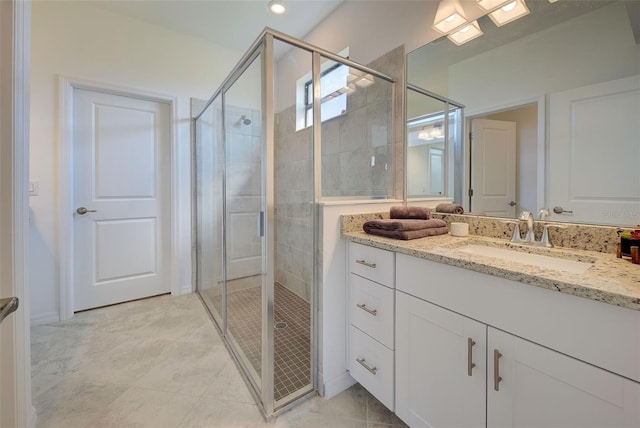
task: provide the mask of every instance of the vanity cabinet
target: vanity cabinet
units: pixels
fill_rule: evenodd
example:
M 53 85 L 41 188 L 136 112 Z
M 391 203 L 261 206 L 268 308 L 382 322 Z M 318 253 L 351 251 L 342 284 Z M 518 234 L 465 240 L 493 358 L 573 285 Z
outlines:
M 350 243 L 348 253 L 349 279 L 347 300 L 348 304 L 347 314 L 349 323 L 348 332 L 348 368 L 351 376 L 388 408 L 394 411 L 395 397 L 394 393 L 395 377 L 395 339 L 394 335 L 395 313 L 395 297 L 394 293 L 395 277 L 395 253 L 359 244 Z
M 396 297 L 397 310 L 396 361 L 396 414 L 412 427 L 485 427 L 548 427 L 631 427 L 640 425 L 640 384 L 484 324 L 399 291 Z
M 499 330 L 488 327 L 487 427 L 576 427 L 587 428 L 614 427 L 640 427 L 640 384 L 604 370 Z
M 640 318 L 636 312 L 470 271 L 399 254 L 396 259 L 396 414 L 412 427 L 464 426 L 469 427 L 518 427 L 522 426 L 551 427 L 640 427 L 640 383 L 636 379 L 640 365 Z
M 396 355 L 396 413 L 406 423 L 413 427 L 423 426 L 436 427 L 480 427 L 485 425 L 486 398 L 486 325 L 401 292 L 397 292 Z

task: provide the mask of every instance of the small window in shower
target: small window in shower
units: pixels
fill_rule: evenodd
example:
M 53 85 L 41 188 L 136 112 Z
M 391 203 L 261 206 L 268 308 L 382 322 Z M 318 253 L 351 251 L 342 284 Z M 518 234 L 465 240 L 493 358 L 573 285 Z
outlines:
M 321 73 L 321 115 L 322 121 L 328 120 L 338 116 L 346 112 L 347 94 L 343 89 L 347 87 L 347 83 L 348 67 L 342 64 L 336 63 L 328 69 Z M 313 84 L 311 79 L 305 83 L 305 98 L 304 102 L 305 118 L 305 127 L 313 125 Z
M 337 62 L 326 60 L 321 65 L 321 119 L 323 122 L 346 113 L 347 105 L 349 67 Z M 312 73 L 310 72 L 297 81 L 297 110 L 296 131 L 309 127 L 313 125 L 313 84 Z M 345 48 L 339 55 L 348 58 L 349 48 Z

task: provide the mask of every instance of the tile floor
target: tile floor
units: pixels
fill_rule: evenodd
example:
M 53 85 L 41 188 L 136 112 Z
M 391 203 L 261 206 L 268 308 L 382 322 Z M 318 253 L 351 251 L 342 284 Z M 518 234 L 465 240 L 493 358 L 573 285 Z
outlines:
M 227 351 L 196 295 L 178 297 L 162 296 L 80 313 L 70 321 L 32 327 L 32 386 L 39 427 L 73 428 L 78 427 L 153 427 L 272 427 L 276 428 L 311 427 L 400 427 L 405 425 L 358 384 L 330 400 L 314 397 L 268 423 L 264 421 Z
M 274 380 L 274 396 L 277 401 L 306 387 L 311 384 L 311 348 L 310 339 L 311 335 L 310 304 L 276 281 L 274 285 L 274 307 L 275 323 L 283 322 L 287 327 L 274 330 L 274 351 L 275 355 Z M 258 286 L 229 292 L 227 299 L 228 311 L 228 330 L 257 374 L 260 375 L 262 360 L 262 310 L 261 303 L 262 289 Z M 215 308 L 220 307 L 222 296 L 217 296 L 212 298 Z

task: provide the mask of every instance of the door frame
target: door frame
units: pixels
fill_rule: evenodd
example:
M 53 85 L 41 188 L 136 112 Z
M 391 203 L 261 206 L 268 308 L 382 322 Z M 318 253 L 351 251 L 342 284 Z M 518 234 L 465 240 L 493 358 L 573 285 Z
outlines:
M 73 160 L 72 156 L 73 130 L 73 100 L 74 90 L 88 90 L 135 98 L 140 98 L 151 101 L 169 104 L 171 113 L 170 130 L 170 149 L 168 154 L 170 158 L 170 186 L 169 190 L 170 208 L 169 217 L 170 231 L 169 235 L 170 255 L 169 278 L 172 295 L 180 295 L 178 260 L 179 260 L 178 241 L 179 226 L 178 205 L 179 196 L 177 131 L 178 105 L 177 97 L 101 82 L 66 76 L 59 76 L 59 109 L 60 113 L 59 124 L 59 201 L 58 212 L 60 236 L 59 243 L 60 264 L 59 281 L 60 286 L 59 305 L 59 316 L 61 321 L 71 319 L 74 314 L 74 296 L 73 217 Z
M 470 153 L 471 143 L 470 139 L 471 125 L 472 120 L 484 116 L 491 114 L 498 113 L 523 107 L 534 104 L 537 104 L 537 171 L 536 178 L 537 192 L 536 201 L 538 207 L 544 207 L 546 203 L 547 188 L 548 184 L 546 179 L 548 164 L 547 138 L 546 123 L 547 119 L 546 115 L 547 95 L 544 94 L 539 97 L 524 99 L 501 105 L 492 106 L 487 108 L 479 108 L 471 110 L 467 110 L 465 116 L 465 129 L 463 153 L 463 170 L 461 175 L 463 186 L 463 206 L 469 211 L 470 203 L 469 191 L 471 184 L 471 177 L 470 173 L 471 161 Z
M 0 192 L 3 197 L 3 203 L 0 207 L 0 234 L 7 238 L 0 240 L 0 251 L 7 256 L 0 259 L 1 281 L 0 290 L 12 296 L 17 296 L 20 301 L 18 310 L 3 322 L 2 340 L 8 340 L 12 346 L 0 347 L 0 369 L 11 373 L 0 385 L 2 395 L 9 395 L 8 399 L 1 400 L 0 404 L 3 421 L 18 427 L 34 427 L 36 423 L 36 411 L 32 403 L 30 355 L 30 297 L 28 287 L 28 266 L 27 261 L 29 226 L 29 199 L 28 192 L 29 168 L 31 37 L 31 2 L 19 0 L 0 1 L 2 24 L 0 28 L 0 52 L 2 68 L 0 72 L 2 113 L 0 117 L 2 128 L 0 168 L 4 173 L 0 179 Z

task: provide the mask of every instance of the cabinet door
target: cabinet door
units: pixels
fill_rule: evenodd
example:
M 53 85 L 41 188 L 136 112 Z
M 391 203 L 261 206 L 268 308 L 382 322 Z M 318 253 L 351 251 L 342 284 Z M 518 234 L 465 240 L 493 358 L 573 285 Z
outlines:
M 486 325 L 477 322 L 398 291 L 396 297 L 396 414 L 412 427 L 479 427 L 485 425 L 486 395 Z
M 489 327 L 488 334 L 487 425 L 491 427 L 609 427 L 640 427 L 640 384 L 520 338 Z

